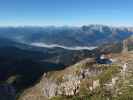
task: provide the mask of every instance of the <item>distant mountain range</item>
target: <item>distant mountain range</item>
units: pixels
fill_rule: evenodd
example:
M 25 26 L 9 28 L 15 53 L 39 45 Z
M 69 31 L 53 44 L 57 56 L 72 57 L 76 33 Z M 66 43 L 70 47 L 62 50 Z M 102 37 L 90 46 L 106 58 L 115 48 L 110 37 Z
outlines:
M 1 27 L 0 30 L 0 36 L 15 40 L 15 41 L 30 44 L 55 45 L 65 46 L 70 47 L 87 46 L 96 46 L 109 43 L 115 43 L 123 40 L 133 34 L 133 30 L 132 28 L 116 27 L 112 27 L 101 25 L 87 25 L 89 26 L 75 27 Z

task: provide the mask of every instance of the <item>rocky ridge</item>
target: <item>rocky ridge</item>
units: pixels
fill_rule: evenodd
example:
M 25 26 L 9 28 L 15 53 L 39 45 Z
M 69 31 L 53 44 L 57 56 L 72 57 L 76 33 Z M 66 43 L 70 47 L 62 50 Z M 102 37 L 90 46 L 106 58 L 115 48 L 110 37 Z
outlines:
M 84 98 L 88 98 L 87 100 L 90 98 L 90 100 L 104 100 L 113 98 L 113 100 L 121 100 L 120 98 L 126 97 L 125 91 L 129 91 L 129 87 L 132 87 L 132 74 L 133 70 L 132 67 L 133 63 L 132 58 L 133 60 L 133 54 L 131 53 L 124 53 L 120 54 L 112 54 L 111 60 L 112 58 L 114 62 L 111 64 L 96 64 L 96 63 L 95 59 L 91 58 L 86 59 L 61 71 L 56 71 L 50 72 L 44 75 L 39 83 L 33 87 L 25 91 L 21 97 L 20 96 L 20 100 L 31 100 L 27 97 L 30 95 L 33 95 L 32 100 L 75 100 L 75 98 L 79 98 L 81 100 Z M 132 98 L 131 94 L 130 96 L 129 94 L 129 98 Z M 34 94 L 34 92 L 39 94 L 38 95 Z M 38 99 L 33 99 L 34 97 Z M 98 99 L 94 98 L 97 97 Z M 131 90 L 130 93 L 132 93 Z M 126 56 L 127 58 L 124 57 Z M 126 100 L 128 99 L 123 99 Z

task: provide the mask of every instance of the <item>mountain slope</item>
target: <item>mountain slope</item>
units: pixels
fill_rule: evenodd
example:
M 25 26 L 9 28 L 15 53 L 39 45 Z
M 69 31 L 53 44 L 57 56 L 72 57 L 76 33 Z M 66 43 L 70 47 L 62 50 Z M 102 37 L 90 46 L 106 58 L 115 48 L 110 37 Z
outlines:
M 57 47 L 58 48 L 42 48 L 28 45 L 20 43 L 15 42 L 5 38 L 1 38 L 0 41 L 0 84 L 4 84 L 4 86 L 8 86 L 14 88 L 16 92 L 16 96 L 24 90 L 30 87 L 35 84 L 40 79 L 44 72 L 54 71 L 57 70 L 61 70 L 65 68 L 67 66 L 75 63 L 83 59 L 88 57 L 92 57 L 96 55 L 96 51 L 98 50 L 69 50 Z
M 39 100 L 37 99 L 44 100 L 105 100 L 109 99 L 116 100 L 132 100 L 133 98 L 132 93 L 133 95 L 132 84 L 132 76 L 133 69 L 132 67 L 133 63 L 132 58 L 133 60 L 133 54 L 131 53 L 119 54 L 121 53 L 117 54 L 113 54 L 111 59 L 115 59 L 113 63 L 114 64 L 96 64 L 95 60 L 93 58 L 89 58 L 84 60 L 61 71 L 56 71 L 50 72 L 44 75 L 38 84 L 24 91 L 25 92 L 21 95 L 19 100 Z M 126 69 L 124 68 L 125 64 L 127 62 Z M 30 96 L 32 96 L 32 99 L 30 99 Z

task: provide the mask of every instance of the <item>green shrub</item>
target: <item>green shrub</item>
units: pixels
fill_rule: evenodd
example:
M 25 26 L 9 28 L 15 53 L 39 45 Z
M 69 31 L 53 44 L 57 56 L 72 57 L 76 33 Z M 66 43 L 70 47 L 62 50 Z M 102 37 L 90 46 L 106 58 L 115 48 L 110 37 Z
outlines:
M 100 74 L 98 78 L 100 81 L 101 85 L 102 85 L 109 80 L 117 73 L 119 72 L 119 68 L 121 67 L 117 66 L 111 65 L 113 66 L 109 66 L 109 68 L 103 72 L 102 71 L 101 76 Z

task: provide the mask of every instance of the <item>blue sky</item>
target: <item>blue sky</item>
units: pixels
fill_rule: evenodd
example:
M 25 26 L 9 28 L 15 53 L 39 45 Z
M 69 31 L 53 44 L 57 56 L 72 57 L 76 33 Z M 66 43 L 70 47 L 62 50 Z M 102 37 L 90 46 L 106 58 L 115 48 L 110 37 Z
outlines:
M 37 25 L 41 26 L 52 25 L 61 26 L 68 25 L 73 26 L 77 26 L 85 24 L 87 25 L 90 24 L 103 24 L 117 26 L 132 26 L 133 24 L 133 0 L 0 0 L 0 26 L 19 26 L 30 25 L 37 26 Z

